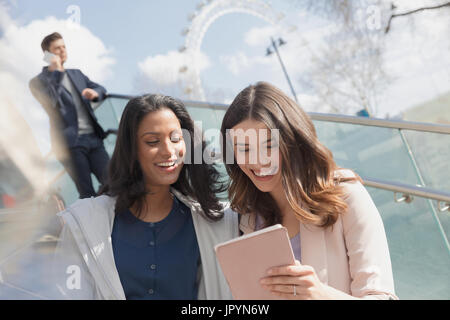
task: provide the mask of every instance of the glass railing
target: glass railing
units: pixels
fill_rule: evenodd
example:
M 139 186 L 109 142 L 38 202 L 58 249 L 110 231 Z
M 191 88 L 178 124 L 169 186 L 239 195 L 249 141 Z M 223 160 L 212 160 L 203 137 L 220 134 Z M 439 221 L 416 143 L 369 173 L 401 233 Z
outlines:
M 450 184 L 448 164 L 450 157 L 450 135 L 448 134 L 431 133 L 423 134 L 420 132 L 408 130 L 404 130 L 404 136 L 412 151 L 417 165 L 423 178 L 425 185 L 440 190 L 445 190 L 450 192 Z
M 412 203 L 394 203 L 392 192 L 368 187 L 368 190 L 382 217 L 389 246 L 396 292 L 401 299 L 450 299 L 449 281 L 450 277 L 450 257 L 429 205 L 428 200 L 421 198 L 416 198 Z
M 386 181 L 397 182 L 414 186 L 425 186 L 440 191 L 450 192 L 449 180 L 450 173 L 446 168 L 447 160 L 450 150 L 450 134 L 428 132 L 404 129 L 399 129 L 324 121 L 314 121 L 319 138 L 333 153 L 336 161 L 340 166 L 352 169 L 363 177 L 381 179 Z M 448 211 L 441 212 L 436 201 L 428 200 L 428 204 L 430 213 L 429 217 L 434 221 L 438 232 L 440 233 L 450 255 L 450 249 L 448 243 L 448 239 L 450 235 L 450 216 Z
M 404 184 L 426 186 L 441 191 L 450 191 L 448 181 L 440 182 L 450 178 L 450 172 L 442 167 L 447 163 L 445 155 L 438 151 L 440 146 L 447 149 L 450 145 L 450 135 L 425 132 L 320 121 L 314 121 L 319 138 L 333 153 L 336 161 L 340 166 L 352 169 L 363 177 L 370 177 Z M 383 219 L 390 250 L 397 293 L 403 299 L 435 299 L 450 298 L 450 254 L 448 246 L 448 238 L 450 234 L 450 215 L 449 211 L 441 212 L 437 209 L 437 202 L 417 197 L 410 203 L 395 203 L 393 192 L 367 187 Z M 428 164 L 434 163 L 440 171 Z M 429 151 L 427 144 L 431 146 Z
M 371 126 L 320 120 L 313 120 L 320 140 L 333 152 L 336 161 L 339 166 L 352 169 L 362 177 L 373 178 L 415 186 L 426 186 L 433 189 L 450 193 L 450 171 L 446 168 L 450 152 L 450 134 L 438 133 L 378 126 Z M 402 299 L 450 299 L 450 251 L 448 245 L 448 240 L 450 229 L 450 211 L 440 212 L 435 201 L 417 197 L 410 203 L 395 203 L 393 192 L 371 187 L 367 187 L 383 219 L 389 245 L 397 294 Z M 224 105 L 211 105 L 186 101 L 186 106 L 194 121 L 200 121 L 208 139 L 207 129 L 219 128 L 226 109 Z M 125 96 L 112 96 L 107 99 L 95 110 L 101 125 L 106 129 L 116 129 L 123 110 L 129 98 Z M 66 173 L 54 182 L 54 187 L 59 189 L 67 204 L 73 203 L 77 197 L 75 186 Z M 106 150 L 111 154 L 114 147 L 116 136 L 111 133 L 105 141 Z M 52 171 L 55 174 L 63 168 L 53 160 Z M 211 142 L 217 149 L 221 146 L 216 139 Z M 93 178 L 97 187 L 97 181 Z

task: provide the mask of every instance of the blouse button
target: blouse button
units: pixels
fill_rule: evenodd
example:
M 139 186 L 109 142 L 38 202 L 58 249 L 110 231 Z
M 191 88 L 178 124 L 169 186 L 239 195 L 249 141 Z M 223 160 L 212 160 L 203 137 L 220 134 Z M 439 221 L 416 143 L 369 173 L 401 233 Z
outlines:
M 155 242 L 154 241 L 150 241 L 149 245 L 152 246 L 156 245 L 155 244 Z
M 149 267 L 153 270 L 156 269 L 156 265 L 154 264 L 153 264 Z
M 154 292 L 154 290 L 153 289 L 149 289 L 148 292 L 149 294 L 153 294 Z

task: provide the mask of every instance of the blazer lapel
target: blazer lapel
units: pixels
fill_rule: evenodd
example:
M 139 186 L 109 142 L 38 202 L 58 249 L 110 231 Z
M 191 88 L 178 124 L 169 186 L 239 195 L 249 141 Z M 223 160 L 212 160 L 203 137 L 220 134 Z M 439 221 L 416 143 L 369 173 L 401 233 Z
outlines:
M 310 225 L 305 225 L 302 223 L 300 223 L 300 230 L 301 252 L 301 263 L 304 265 L 309 265 L 313 267 L 316 273 L 321 281 L 326 284 L 328 283 L 327 260 L 326 248 L 325 235 L 324 229 L 322 228 Z
M 69 69 L 65 71 L 67 75 L 70 79 L 80 95 L 81 97 L 82 89 L 79 82 L 77 81 L 79 80 L 72 71 L 72 70 Z
M 52 108 L 57 108 L 59 101 L 57 93 L 55 91 L 54 87 L 52 86 L 47 78 L 48 76 L 48 67 L 44 67 L 42 71 L 38 76 L 38 77 L 41 82 L 42 89 L 47 91 L 49 95 L 50 101 Z

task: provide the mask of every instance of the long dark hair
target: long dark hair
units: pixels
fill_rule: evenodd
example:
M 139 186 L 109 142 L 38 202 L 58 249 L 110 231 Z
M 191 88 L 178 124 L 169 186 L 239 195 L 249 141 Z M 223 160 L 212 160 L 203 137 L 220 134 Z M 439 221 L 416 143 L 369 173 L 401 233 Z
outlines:
M 283 188 L 287 199 L 296 216 L 301 222 L 323 227 L 333 226 L 340 214 L 345 212 L 347 208 L 343 187 L 338 184 L 347 181 L 354 181 L 358 178 L 340 178 L 335 172 L 340 169 L 334 161 L 332 153 L 318 140 L 314 126 L 308 115 L 291 99 L 279 89 L 266 82 L 259 82 L 255 85 L 250 85 L 239 93 L 228 109 L 224 117 L 221 128 L 221 132 L 224 138 L 228 130 L 243 121 L 250 119 L 262 122 L 270 129 L 279 129 L 279 145 L 282 161 L 281 171 Z M 240 213 L 257 213 L 263 217 L 265 226 L 281 223 L 280 211 L 276 203 L 269 193 L 260 192 L 234 161 L 233 163 L 226 163 L 226 170 L 230 177 L 229 196 L 231 203 L 231 208 Z M 226 159 L 229 146 L 223 143 L 223 155 Z
M 190 133 L 190 137 L 185 137 L 186 143 L 186 157 L 193 155 L 196 148 L 201 148 L 202 154 L 206 146 L 202 136 L 200 141 L 194 141 L 197 137 L 194 133 L 194 123 L 182 102 L 171 97 L 157 94 L 145 95 L 131 99 L 127 104 L 123 112 L 119 126 L 115 148 L 109 164 L 107 182 L 99 193 L 117 197 L 115 212 L 119 213 L 135 205 L 139 215 L 145 207 L 145 197 L 148 192 L 141 167 L 138 160 L 137 151 L 137 133 L 140 122 L 148 114 L 166 108 L 172 110 L 180 122 L 181 128 L 186 130 Z M 195 164 L 185 163 L 176 182 L 172 186 L 184 195 L 192 198 L 199 203 L 206 217 L 213 221 L 220 220 L 224 215 L 216 194 L 225 190 L 224 184 L 219 182 L 220 174 L 214 166 L 202 162 L 201 164 Z

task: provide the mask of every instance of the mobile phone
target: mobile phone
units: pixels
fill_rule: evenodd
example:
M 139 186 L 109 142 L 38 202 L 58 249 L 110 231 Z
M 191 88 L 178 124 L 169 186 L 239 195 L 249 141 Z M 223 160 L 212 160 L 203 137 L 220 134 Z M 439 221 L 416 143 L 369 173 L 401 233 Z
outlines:
M 44 55 L 43 60 L 48 63 L 50 64 L 51 63 L 51 59 L 56 56 L 55 55 L 55 54 L 48 52 L 50 51 L 45 50 L 44 53 Z

